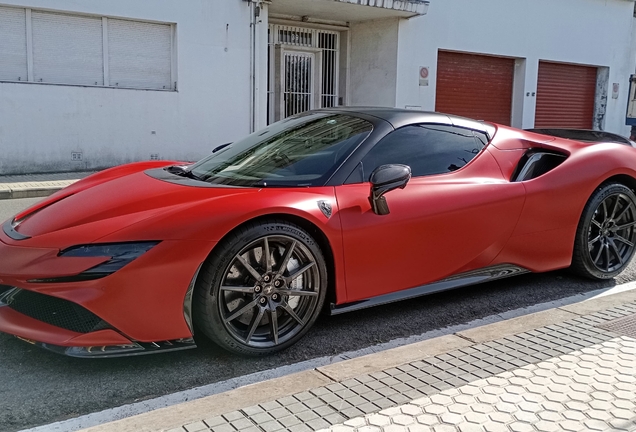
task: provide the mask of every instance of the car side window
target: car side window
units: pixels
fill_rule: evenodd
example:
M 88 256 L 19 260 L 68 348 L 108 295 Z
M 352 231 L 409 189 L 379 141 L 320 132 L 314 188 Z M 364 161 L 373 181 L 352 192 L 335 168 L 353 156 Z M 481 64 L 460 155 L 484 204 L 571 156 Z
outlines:
M 476 137 L 472 130 L 443 125 L 420 124 L 418 125 L 411 125 L 395 130 L 378 142 L 362 160 L 363 179 L 367 182 L 371 174 L 377 167 L 387 164 L 403 164 L 411 167 L 413 177 L 432 175 L 453 172 L 467 164 L 485 147 L 485 143 Z

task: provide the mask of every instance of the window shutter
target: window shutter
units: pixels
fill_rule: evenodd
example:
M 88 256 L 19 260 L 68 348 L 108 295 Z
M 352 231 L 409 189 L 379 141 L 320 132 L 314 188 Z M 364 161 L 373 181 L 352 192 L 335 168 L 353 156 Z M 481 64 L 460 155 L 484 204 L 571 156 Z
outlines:
M 34 76 L 36 82 L 83 85 L 103 85 L 103 51 L 102 20 L 99 18 L 33 11 L 32 16 Z
M 109 68 L 110 86 L 149 89 L 173 89 L 171 78 L 172 38 L 172 30 L 170 25 L 138 22 L 125 20 L 109 19 L 108 24 Z
M 0 80 L 17 81 L 27 81 L 27 52 L 26 29 L 26 14 L 25 9 L 4 7 L 0 7 Z

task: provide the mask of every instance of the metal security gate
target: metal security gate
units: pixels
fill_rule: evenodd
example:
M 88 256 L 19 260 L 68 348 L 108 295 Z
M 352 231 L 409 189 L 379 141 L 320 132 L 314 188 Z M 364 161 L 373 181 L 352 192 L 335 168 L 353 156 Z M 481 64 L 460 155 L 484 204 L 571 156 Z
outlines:
M 268 78 L 268 123 L 272 123 L 292 115 L 312 109 L 339 105 L 339 80 L 340 34 L 336 31 L 323 30 L 274 24 L 269 26 Z
M 287 117 L 302 112 L 310 110 L 314 108 L 314 74 L 315 54 L 304 52 L 284 52 L 284 83 L 282 103 L 284 104 L 284 116 Z

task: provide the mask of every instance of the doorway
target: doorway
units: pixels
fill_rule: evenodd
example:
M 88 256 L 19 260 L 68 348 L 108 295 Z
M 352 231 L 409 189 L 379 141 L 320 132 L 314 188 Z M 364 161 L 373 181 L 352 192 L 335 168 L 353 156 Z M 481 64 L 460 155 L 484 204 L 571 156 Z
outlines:
M 269 76 L 268 83 L 268 124 L 312 109 L 338 106 L 340 102 L 339 81 L 340 33 L 335 31 L 274 24 L 269 26 L 268 34 L 269 38 L 268 65 Z

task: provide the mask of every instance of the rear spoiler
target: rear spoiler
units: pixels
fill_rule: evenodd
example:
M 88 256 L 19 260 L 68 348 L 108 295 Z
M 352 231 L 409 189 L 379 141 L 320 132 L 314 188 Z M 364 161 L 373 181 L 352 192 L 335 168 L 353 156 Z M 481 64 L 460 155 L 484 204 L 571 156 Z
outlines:
M 554 128 L 535 128 L 533 129 L 525 129 L 529 132 L 537 133 L 556 137 L 592 143 L 599 143 L 603 142 L 610 143 L 616 143 L 636 147 L 636 143 L 627 138 L 617 134 L 603 131 L 580 129 Z

